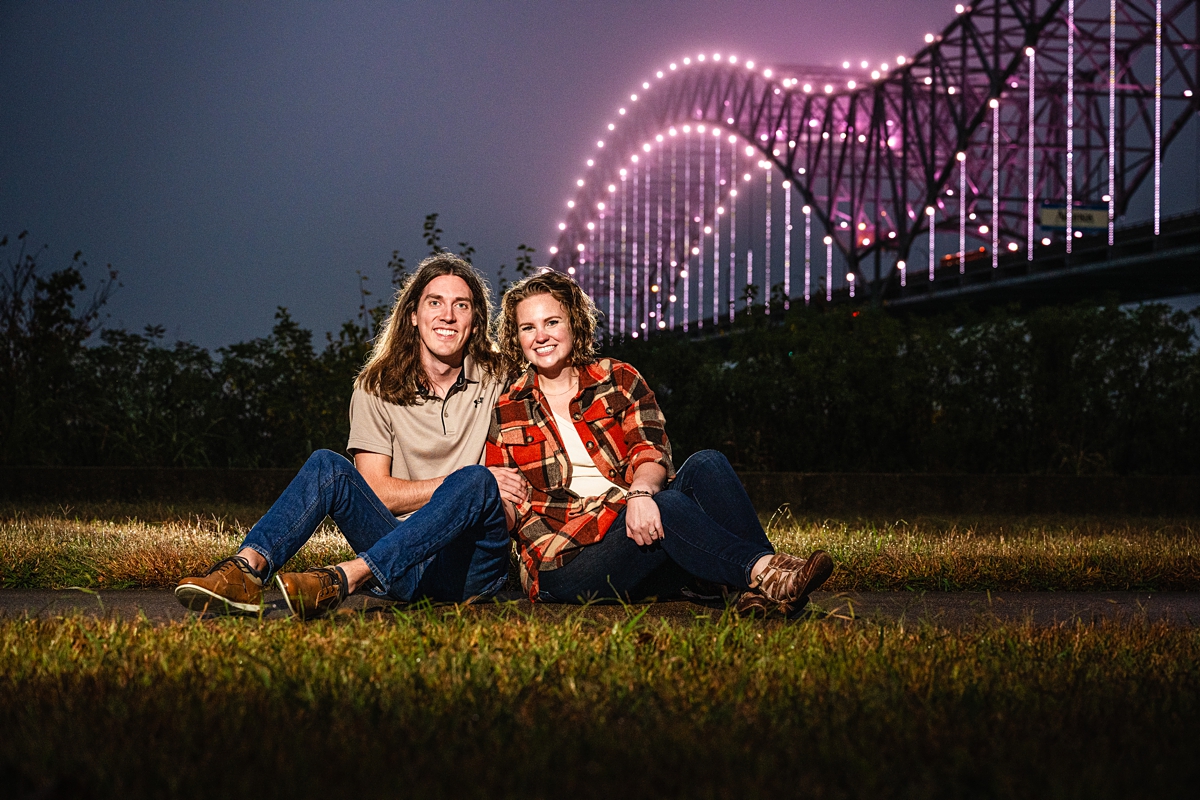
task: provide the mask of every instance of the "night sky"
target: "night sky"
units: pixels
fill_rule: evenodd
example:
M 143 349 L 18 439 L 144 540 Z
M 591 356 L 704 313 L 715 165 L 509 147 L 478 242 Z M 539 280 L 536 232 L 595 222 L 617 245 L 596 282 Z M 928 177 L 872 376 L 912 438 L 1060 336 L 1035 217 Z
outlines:
M 267 334 L 277 305 L 287 306 L 301 324 L 321 333 L 354 316 L 359 302 L 356 269 L 370 275 L 369 288 L 386 290 L 388 257 L 397 248 L 412 264 L 425 253 L 419 232 L 426 213 L 439 211 L 446 245 L 466 239 L 478 250 L 474 262 L 492 275 L 500 262 L 512 265 L 518 243 L 529 243 L 543 262 L 582 162 L 620 101 L 665 63 L 699 51 L 731 53 L 764 64 L 835 64 L 844 59 L 886 61 L 917 51 L 926 32 L 942 29 L 953 16 L 953 3 L 887 0 L 790 0 L 786 2 L 479 2 L 211 3 L 6 2 L 0 8 L 0 234 L 28 229 L 33 243 L 50 245 L 45 264 L 63 266 L 78 248 L 94 267 L 111 261 L 124 283 L 109 305 L 109 325 L 139 330 L 147 323 L 166 325 L 168 340 L 183 339 L 211 348 Z

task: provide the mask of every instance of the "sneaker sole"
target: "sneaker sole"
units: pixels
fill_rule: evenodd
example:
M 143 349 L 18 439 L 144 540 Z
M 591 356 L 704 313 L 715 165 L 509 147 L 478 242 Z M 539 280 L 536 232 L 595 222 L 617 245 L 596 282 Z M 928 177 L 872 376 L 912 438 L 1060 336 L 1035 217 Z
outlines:
M 303 617 L 294 607 L 283 582 L 280 574 L 276 574 L 274 579 L 283 596 L 285 604 L 292 616 L 303 619 Z
M 202 613 L 207 612 L 219 614 L 237 614 L 258 615 L 264 611 L 265 606 L 261 604 L 239 603 L 217 594 L 203 587 L 192 584 L 177 586 L 174 593 L 176 597 L 182 605 L 190 610 Z

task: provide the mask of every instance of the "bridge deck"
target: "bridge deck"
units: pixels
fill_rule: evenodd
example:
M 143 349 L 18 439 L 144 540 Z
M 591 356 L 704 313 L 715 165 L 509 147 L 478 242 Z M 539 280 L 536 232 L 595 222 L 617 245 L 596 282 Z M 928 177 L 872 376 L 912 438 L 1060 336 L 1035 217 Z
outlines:
M 1150 222 L 1118 230 L 1113 247 L 1108 247 L 1105 234 L 1076 238 L 1071 255 L 1065 252 L 1065 243 L 1037 247 L 1034 261 L 1028 261 L 1024 252 L 1002 255 L 993 269 L 990 257 L 967 262 L 963 275 L 957 271 L 957 264 L 947 267 L 939 264 L 934 282 L 929 281 L 925 270 L 911 269 L 907 287 L 900 288 L 898 278 L 889 279 L 883 294 L 883 305 L 897 310 L 935 312 L 957 305 L 987 306 L 1011 303 L 1038 304 L 1069 301 L 1115 293 L 1123 302 L 1159 299 L 1200 292 L 1200 211 L 1162 221 L 1160 236 L 1154 236 Z

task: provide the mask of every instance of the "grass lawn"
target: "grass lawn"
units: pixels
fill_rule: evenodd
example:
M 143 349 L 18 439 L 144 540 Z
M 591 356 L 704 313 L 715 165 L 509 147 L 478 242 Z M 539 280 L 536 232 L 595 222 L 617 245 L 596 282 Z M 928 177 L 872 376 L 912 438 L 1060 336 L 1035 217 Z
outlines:
M 828 619 L 778 624 L 707 615 L 685 623 L 641 617 L 637 607 L 603 620 L 581 609 L 528 616 L 513 608 L 485 613 L 451 605 L 316 621 L 217 619 L 168 624 L 71 616 L 48 620 L 0 619 L 0 796 L 33 797 L 461 797 L 473 798 L 1040 797 L 1107 798 L 1193 796 L 1200 777 L 1200 631 L 1142 622 L 1036 626 L 992 621 L 965 628 Z M 798 553 L 825 546 L 838 560 L 833 589 L 1200 589 L 1199 526 L 1188 520 L 1009 518 L 834 521 L 774 518 L 768 529 L 781 548 Z M 0 587 L 163 587 L 231 552 L 263 509 L 105 505 L 71 508 L 0 505 Z M 339 560 L 349 555 L 337 530 L 328 524 L 298 557 L 296 567 Z
M 1147 624 L 1040 627 L 1000 624 L 966 630 L 824 621 L 783 624 L 723 618 L 676 626 L 637 617 L 603 623 L 577 610 L 557 619 L 471 613 L 448 607 L 306 623 L 226 619 L 156 626 L 140 620 L 0 620 L 0 774 L 5 796 L 221 797 L 423 797 L 617 798 L 632 797 L 1057 797 L 1104 798 L 1193 796 L 1200 773 L 1200 632 Z
M 826 588 L 836 591 L 940 590 L 1200 590 L 1200 523 L 1189 519 L 1045 517 L 917 518 L 909 520 L 832 520 L 776 515 L 767 522 L 770 535 L 780 549 L 802 555 L 820 546 L 832 552 L 838 567 Z M 235 551 L 245 532 L 263 512 L 264 508 L 108 504 L 65 507 L 0 504 L 0 588 L 149 588 L 173 586 L 181 576 L 201 572 L 207 565 Z M 328 521 L 290 565 L 298 569 L 340 561 L 352 555 L 336 528 Z

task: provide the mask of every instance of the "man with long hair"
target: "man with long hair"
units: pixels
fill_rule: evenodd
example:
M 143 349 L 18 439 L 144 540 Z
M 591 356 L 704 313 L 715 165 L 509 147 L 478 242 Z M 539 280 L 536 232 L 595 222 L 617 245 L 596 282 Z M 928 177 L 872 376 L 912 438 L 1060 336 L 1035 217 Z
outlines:
M 361 589 L 402 602 L 422 598 L 460 602 L 491 596 L 505 583 L 510 548 L 505 506 L 526 499 L 526 483 L 517 470 L 481 466 L 493 407 L 502 387 L 497 357 L 489 337 L 490 299 L 483 279 L 467 262 L 448 253 L 428 257 L 405 283 L 367 361 L 357 377 L 350 407 L 351 430 L 347 448 L 355 463 L 327 449 L 314 453 L 266 515 L 249 531 L 238 553 L 214 564 L 204 576 L 183 578 L 174 593 L 184 606 L 201 612 L 259 614 L 264 610 L 263 586 L 273 575 L 292 613 L 307 619 L 333 611 L 349 594 Z M 358 555 L 350 561 L 297 573 L 278 573 L 328 514 Z

